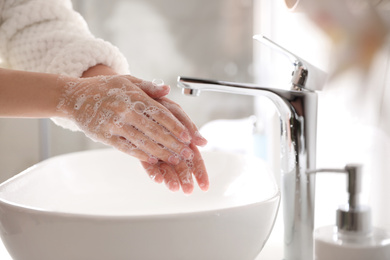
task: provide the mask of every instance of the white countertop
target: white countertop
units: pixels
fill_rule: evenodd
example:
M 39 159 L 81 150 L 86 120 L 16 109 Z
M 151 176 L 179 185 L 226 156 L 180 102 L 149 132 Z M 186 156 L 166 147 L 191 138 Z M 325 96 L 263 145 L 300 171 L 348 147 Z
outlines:
M 8 253 L 1 240 L 0 241 L 0 259 L 3 260 L 12 260 L 12 259 Z M 271 255 L 266 254 L 265 257 L 262 253 L 266 253 L 267 252 L 262 252 L 256 259 L 257 260 L 262 260 L 264 259 L 271 260 L 271 259 L 267 257 L 271 257 Z M 283 258 L 279 258 L 279 256 L 272 255 L 272 259 L 279 260 Z M 267 244 L 266 246 L 263 251 L 266 251 L 267 247 Z M 277 250 L 276 252 L 278 252 Z

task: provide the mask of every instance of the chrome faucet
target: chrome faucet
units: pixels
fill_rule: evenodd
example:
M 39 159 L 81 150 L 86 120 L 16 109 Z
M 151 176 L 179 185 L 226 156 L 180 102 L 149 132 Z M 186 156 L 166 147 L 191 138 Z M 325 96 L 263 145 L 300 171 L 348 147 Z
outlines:
M 265 37 L 257 35 L 253 39 L 263 42 L 287 56 L 293 64 L 294 68 L 291 81 L 291 90 L 286 90 L 267 88 L 252 84 L 217 81 L 184 77 L 178 77 L 178 86 L 182 88 L 184 94 L 197 96 L 203 91 L 213 91 L 256 96 L 265 96 L 271 99 L 276 106 L 280 117 L 281 127 L 281 194 L 283 203 L 284 219 L 284 260 L 313 260 L 313 240 L 312 236 L 314 224 L 314 214 L 315 176 L 306 174 L 306 170 L 316 168 L 316 151 L 317 111 L 318 99 L 315 90 L 321 90 L 326 80 L 326 74 L 320 70 Z

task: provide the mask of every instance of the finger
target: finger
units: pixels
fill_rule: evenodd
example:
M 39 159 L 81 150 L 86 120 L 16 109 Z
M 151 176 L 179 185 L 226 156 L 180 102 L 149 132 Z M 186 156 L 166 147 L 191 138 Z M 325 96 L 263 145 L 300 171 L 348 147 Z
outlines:
M 185 143 L 189 143 L 192 139 L 190 134 L 188 130 L 171 112 L 159 103 L 153 100 L 157 105 L 158 109 L 151 111 L 147 111 L 148 115 L 151 119 L 155 121 L 162 126 L 175 137 L 179 140 Z
M 152 164 L 145 162 L 141 161 L 141 164 L 147 173 L 149 177 L 153 180 L 158 183 L 162 183 L 164 181 L 164 177 L 160 171 L 159 166 L 159 164 Z
M 116 136 L 110 136 L 112 137 L 106 139 L 106 143 L 123 152 L 140 160 L 141 161 L 147 162 L 151 164 L 155 164 L 159 161 L 156 157 L 152 156 L 137 148 L 137 146 L 122 136 L 118 136 L 114 135 Z
M 117 130 L 117 135 L 123 136 L 124 138 L 128 140 L 139 149 L 152 156 L 161 160 L 169 163 L 175 165 L 179 163 L 180 159 L 178 155 L 174 152 L 168 149 L 166 149 L 164 145 L 156 142 L 155 140 L 161 139 L 161 137 L 157 137 L 150 136 L 152 137 L 146 135 L 136 127 L 129 125 L 125 125 Z M 193 157 L 193 152 L 189 147 L 185 146 L 183 150 L 182 154 L 189 154 Z
M 174 102 L 167 98 L 164 97 L 162 98 L 157 99 L 157 101 L 167 108 L 189 131 L 192 137 L 192 141 L 195 145 L 204 146 L 207 144 L 207 140 L 203 137 L 201 135 L 198 129 L 194 123 L 190 118 L 178 104 Z
M 126 78 L 146 93 L 146 94 L 152 98 L 159 98 L 167 95 L 170 91 L 170 86 L 162 83 L 162 84 L 156 81 L 155 82 L 147 81 L 128 75 L 127 74 Z
M 178 191 L 180 188 L 180 183 L 174 170 L 172 166 L 165 163 L 161 163 L 159 169 L 163 176 L 165 185 L 169 188 L 168 189 L 174 192 Z
M 147 151 L 156 156 L 162 160 L 169 163 L 178 164 L 168 160 L 173 154 L 168 151 L 173 151 L 174 153 L 179 155 L 186 159 L 192 159 L 193 155 L 192 150 L 188 146 L 188 145 L 180 141 L 176 138 L 164 127 L 151 118 L 148 114 L 144 114 L 150 112 L 152 114 L 157 112 L 153 111 L 149 112 L 150 110 L 146 109 L 142 109 L 139 107 L 134 113 L 130 113 L 126 115 L 124 121 L 129 122 L 139 131 L 143 133 L 143 134 L 156 142 L 155 146 L 147 147 Z M 159 156 L 153 152 L 155 148 L 159 148 Z M 134 129 L 126 129 L 129 133 L 134 135 Z M 140 136 L 136 137 L 140 139 L 145 139 Z M 160 146 L 168 148 L 164 150 Z M 157 143 L 160 147 L 156 147 Z M 127 138 L 131 140 L 131 137 Z M 137 105 L 141 106 L 140 104 Z
M 144 92 L 140 92 L 136 94 L 138 95 L 133 95 L 131 103 L 127 107 L 128 111 L 132 111 L 139 115 L 144 116 L 140 118 L 141 122 L 148 118 L 152 120 L 156 123 L 165 128 L 166 132 L 169 132 L 179 140 L 185 143 L 189 143 L 191 141 L 191 137 L 186 127 L 166 108 L 161 104 L 148 96 Z M 127 113 L 127 120 L 132 120 L 131 116 L 135 113 Z
M 186 163 L 192 161 L 187 161 L 181 160 L 179 164 L 172 167 L 176 173 L 177 176 L 183 191 L 186 194 L 191 194 L 194 188 L 193 179 L 192 177 L 191 166 Z
M 193 151 L 194 152 L 193 165 L 192 171 L 195 178 L 201 190 L 206 191 L 209 189 L 209 180 L 208 175 L 204 161 L 198 149 L 195 145 L 191 144 L 190 147 Z

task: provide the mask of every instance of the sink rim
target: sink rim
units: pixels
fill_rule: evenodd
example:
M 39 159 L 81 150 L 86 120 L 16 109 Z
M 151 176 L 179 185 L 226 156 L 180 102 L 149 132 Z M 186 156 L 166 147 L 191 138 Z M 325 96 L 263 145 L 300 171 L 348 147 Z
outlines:
M 244 208 L 260 206 L 262 204 L 268 203 L 276 199 L 279 200 L 277 203 L 280 204 L 280 190 L 275 182 L 271 184 L 275 187 L 273 195 L 272 193 L 265 199 L 255 202 L 250 202 L 240 205 L 228 206 L 212 209 L 196 210 L 192 211 L 168 213 L 137 214 L 133 215 L 127 214 L 119 214 L 115 215 L 111 214 L 90 213 L 66 212 L 59 210 L 46 209 L 41 207 L 29 206 L 25 204 L 11 201 L 11 200 L 2 197 L 3 187 L 16 179 L 23 178 L 24 175 L 28 174 L 36 168 L 49 163 L 60 158 L 64 158 L 89 153 L 99 153 L 105 151 L 112 151 L 112 149 L 102 148 L 104 149 L 98 149 L 68 153 L 54 156 L 31 166 L 0 184 L 0 206 L 9 207 L 20 212 L 31 214 L 36 214 L 66 218 L 90 219 L 103 220 L 117 220 L 126 219 L 139 220 L 154 219 L 173 218 L 187 216 L 193 216 L 226 213 L 233 210 L 239 210 L 240 208 Z
M 121 220 L 121 219 L 125 220 L 129 219 L 136 220 L 157 219 L 172 218 L 190 216 L 206 215 L 215 214 L 227 213 L 233 210 L 235 211 L 244 208 L 256 207 L 270 202 L 276 199 L 280 201 L 280 192 L 278 189 L 277 192 L 271 197 L 265 200 L 253 203 L 249 203 L 244 205 L 239 205 L 230 207 L 220 208 L 212 210 L 206 210 L 189 212 L 175 213 L 142 214 L 136 215 L 110 215 L 82 213 L 66 212 L 56 211 L 52 210 L 48 210 L 41 208 L 24 206 L 18 203 L 10 202 L 0 197 L 0 207 L 4 206 L 12 208 L 13 210 L 17 210 L 21 213 L 36 214 L 65 218 L 92 219 L 103 220 L 101 219 L 110 220 Z

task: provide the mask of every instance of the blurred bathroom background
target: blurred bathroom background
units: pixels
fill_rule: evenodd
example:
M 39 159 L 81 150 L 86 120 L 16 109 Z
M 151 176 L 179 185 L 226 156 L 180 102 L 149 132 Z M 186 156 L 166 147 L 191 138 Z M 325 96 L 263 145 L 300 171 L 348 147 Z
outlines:
M 223 118 L 227 119 L 247 117 L 253 113 L 253 98 L 216 93 L 211 93 L 195 99 L 183 97 L 176 85 L 177 76 L 182 75 L 248 82 L 253 82 L 252 56 L 253 10 L 252 1 L 219 0 L 208 2 L 205 9 L 206 1 L 142 0 L 73 0 L 74 8 L 84 16 L 93 34 L 117 45 L 128 59 L 131 72 L 134 76 L 147 80 L 162 79 L 173 87 L 170 97 L 184 108 L 199 127 L 213 119 Z M 16 119 L 0 119 L 0 162 L 1 168 L 0 181 L 4 180 L 46 157 L 76 151 L 105 147 L 86 139 L 82 133 L 74 133 L 56 126 L 48 120 Z
M 212 137 L 216 130 L 225 141 L 222 145 L 209 140 L 216 150 L 219 145 L 232 150 L 242 148 L 243 142 L 247 152 L 252 152 L 266 160 L 278 180 L 279 148 L 279 120 L 274 107 L 267 99 L 208 92 L 196 98 L 183 96 L 176 86 L 177 75 L 241 82 L 255 82 L 267 87 L 289 88 L 291 65 L 283 56 L 252 40 L 252 35 L 261 33 L 323 70 L 328 69 L 330 46 L 328 38 L 301 13 L 291 13 L 285 7 L 284 0 L 183 0 L 73 0 L 74 8 L 84 16 L 93 34 L 111 42 L 121 50 L 129 61 L 131 73 L 135 76 L 147 80 L 162 79 L 173 87 L 169 97 L 180 104 L 198 126 L 206 128 Z M 368 165 L 367 200 L 374 208 L 374 225 L 390 228 L 390 210 L 385 199 L 388 194 L 386 187 L 390 185 L 390 166 L 386 159 L 390 151 L 388 136 L 378 127 L 378 123 L 355 114 L 347 110 L 342 94 L 336 95 L 332 91 L 320 94 L 317 167 L 343 167 L 345 163 L 358 162 Z M 106 147 L 88 140 L 82 133 L 74 133 L 56 126 L 49 120 L 21 119 L 0 119 L 0 182 L 45 158 L 71 152 Z M 318 176 L 317 184 L 316 226 L 334 224 L 334 208 L 343 202 L 345 181 L 337 176 Z M 375 73 L 369 77 L 368 84 L 378 85 L 384 88 L 390 84 L 386 75 L 390 75 L 389 60 L 389 48 L 384 48 L 375 62 Z M 330 90 L 353 85 L 359 77 L 352 73 L 333 81 Z M 275 225 L 275 246 L 282 245 L 281 227 Z M 282 253 L 274 255 L 272 259 L 281 259 Z M 390 97 L 389 89 L 382 95 Z

